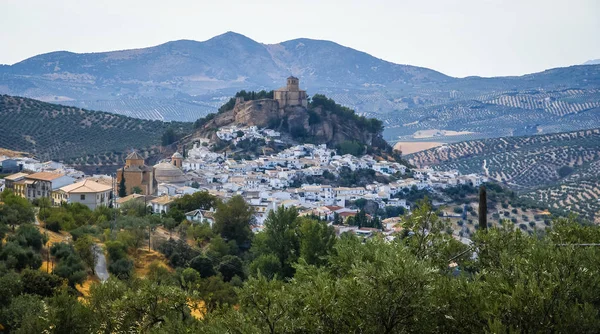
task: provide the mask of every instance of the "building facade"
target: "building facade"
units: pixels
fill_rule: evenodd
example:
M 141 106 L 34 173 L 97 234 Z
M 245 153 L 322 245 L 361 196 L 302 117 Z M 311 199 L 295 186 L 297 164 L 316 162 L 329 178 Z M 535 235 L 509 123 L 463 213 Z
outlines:
M 112 190 L 112 186 L 91 180 L 86 180 L 79 182 L 62 187 L 53 192 L 53 205 L 59 205 L 62 203 L 80 203 L 93 210 L 101 206 L 109 206 Z
M 290 106 L 301 106 L 306 108 L 308 104 L 307 94 L 305 90 L 299 90 L 299 79 L 295 77 L 291 76 L 287 78 L 287 85 L 274 91 L 274 99 L 278 102 L 280 110 Z
M 42 172 L 27 175 L 22 179 L 12 184 L 13 189 L 16 194 L 31 201 L 40 198 L 51 198 L 53 191 L 67 185 L 72 184 L 75 180 L 74 178 L 58 173 Z
M 155 187 L 154 176 L 152 167 L 145 165 L 144 158 L 136 152 L 133 152 L 126 157 L 126 163 L 124 167 L 117 170 L 116 177 L 117 175 L 117 187 L 120 183 L 122 178 L 125 177 L 125 185 L 127 194 L 132 194 L 135 187 L 140 188 L 143 195 L 152 195 L 155 191 Z

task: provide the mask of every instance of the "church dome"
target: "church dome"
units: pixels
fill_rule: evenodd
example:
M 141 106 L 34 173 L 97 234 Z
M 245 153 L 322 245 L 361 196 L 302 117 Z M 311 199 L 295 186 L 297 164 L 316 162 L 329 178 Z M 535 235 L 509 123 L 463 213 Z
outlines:
M 175 152 L 172 156 L 173 159 L 177 158 L 179 159 L 183 159 L 183 157 L 179 152 Z
M 154 167 L 154 177 L 158 183 L 174 183 L 174 184 L 187 182 L 188 180 L 187 178 L 181 170 L 175 166 L 169 163 L 165 162 L 158 163 Z

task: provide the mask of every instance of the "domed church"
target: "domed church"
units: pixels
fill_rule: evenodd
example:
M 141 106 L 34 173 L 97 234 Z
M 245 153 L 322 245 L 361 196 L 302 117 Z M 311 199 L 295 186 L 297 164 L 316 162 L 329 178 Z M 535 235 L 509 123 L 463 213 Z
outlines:
M 163 161 L 153 166 L 154 174 L 154 178 L 158 184 L 162 183 L 166 183 L 178 186 L 184 186 L 189 180 L 185 175 L 181 169 L 183 158 L 180 153 L 176 152 L 171 158 L 171 162 L 167 162 Z
M 134 151 L 126 157 L 126 163 L 124 167 L 117 170 L 116 176 L 118 185 L 124 176 L 127 195 L 133 193 L 133 188 L 140 188 L 143 195 L 152 195 L 155 191 L 155 186 L 153 174 L 153 169 L 145 164 L 144 159 L 141 155 Z

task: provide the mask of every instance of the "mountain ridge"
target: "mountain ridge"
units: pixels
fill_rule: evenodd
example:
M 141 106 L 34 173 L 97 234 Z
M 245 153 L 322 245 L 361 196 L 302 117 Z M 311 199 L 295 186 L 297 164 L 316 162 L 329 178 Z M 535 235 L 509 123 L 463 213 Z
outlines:
M 393 141 L 421 129 L 439 129 L 474 132 L 479 137 L 498 137 L 513 133 L 523 133 L 508 114 L 526 121 L 525 128 L 535 128 L 541 124 L 543 131 L 567 131 L 592 127 L 598 124 L 597 103 L 600 99 L 600 65 L 571 66 L 520 76 L 484 78 L 480 77 L 454 78 L 427 68 L 393 63 L 331 41 L 305 38 L 298 38 L 274 44 L 259 43 L 241 34 L 228 32 L 203 41 L 183 39 L 145 48 L 83 54 L 60 51 L 34 56 L 12 65 L 0 67 L 0 94 L 16 95 L 93 110 L 103 110 L 137 118 L 172 121 L 193 121 L 215 111 L 239 90 L 268 91 L 282 86 L 289 75 L 300 77 L 302 87 L 310 94 L 323 94 L 367 117 L 376 117 L 386 122 L 386 139 Z M 492 113 L 499 122 L 492 128 L 482 128 L 480 118 L 459 112 L 451 115 L 444 111 L 456 109 L 458 105 L 477 108 L 484 115 Z M 556 119 L 557 112 L 560 118 L 567 114 L 569 119 Z M 531 116 L 542 117 L 538 123 Z M 548 113 L 540 113 L 542 106 Z M 521 101 L 531 101 L 526 106 Z

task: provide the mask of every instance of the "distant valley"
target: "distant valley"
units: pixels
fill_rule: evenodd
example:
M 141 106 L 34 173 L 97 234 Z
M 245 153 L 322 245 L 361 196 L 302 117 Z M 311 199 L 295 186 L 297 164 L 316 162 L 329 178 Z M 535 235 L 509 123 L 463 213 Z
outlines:
M 22 96 L 94 110 L 101 110 L 144 119 L 172 121 L 193 121 L 214 111 L 238 90 L 269 90 L 279 87 L 290 74 L 298 76 L 310 95 L 322 93 L 366 116 L 380 118 L 386 127 L 384 137 L 389 141 L 414 141 L 413 134 L 418 131 L 436 129 L 472 132 L 465 136 L 441 136 L 434 141 L 446 142 L 493 137 L 561 132 L 596 127 L 600 122 L 600 65 L 584 65 L 553 69 L 517 77 L 482 78 L 478 77 L 454 78 L 426 68 L 391 63 L 329 41 L 298 39 L 270 45 L 260 43 L 236 33 L 230 32 L 203 42 L 181 40 L 141 49 L 82 54 L 61 51 L 39 55 L 9 66 L 0 66 L 0 93 Z

